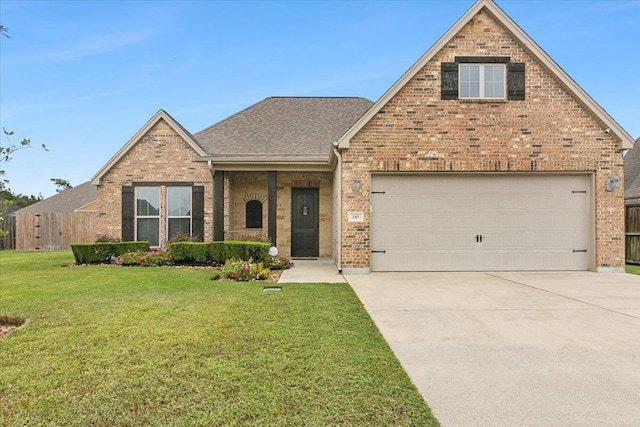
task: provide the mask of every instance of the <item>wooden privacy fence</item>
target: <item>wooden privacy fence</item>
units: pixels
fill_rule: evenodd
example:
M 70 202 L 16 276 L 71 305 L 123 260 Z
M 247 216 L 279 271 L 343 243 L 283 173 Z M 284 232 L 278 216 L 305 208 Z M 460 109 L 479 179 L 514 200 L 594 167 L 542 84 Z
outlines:
M 626 234 L 625 241 L 626 263 L 640 264 L 640 205 L 627 205 L 625 208 L 625 230 Z
M 15 230 L 16 218 L 12 215 L 7 215 L 4 219 L 0 219 L 0 229 L 4 230 L 6 234 L 0 237 L 0 249 L 15 249 Z
M 93 242 L 95 238 L 95 232 L 97 213 L 93 212 L 46 212 L 37 214 L 31 213 L 16 213 L 16 250 L 23 251 L 32 251 L 37 250 L 46 251 L 69 250 L 71 242 Z

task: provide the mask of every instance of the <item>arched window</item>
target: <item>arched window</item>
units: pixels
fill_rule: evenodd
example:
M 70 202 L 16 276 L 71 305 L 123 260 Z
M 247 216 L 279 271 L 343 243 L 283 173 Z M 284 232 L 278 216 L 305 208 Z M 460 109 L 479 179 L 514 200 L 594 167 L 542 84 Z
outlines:
M 262 203 L 258 200 L 252 200 L 246 203 L 246 228 L 262 228 Z

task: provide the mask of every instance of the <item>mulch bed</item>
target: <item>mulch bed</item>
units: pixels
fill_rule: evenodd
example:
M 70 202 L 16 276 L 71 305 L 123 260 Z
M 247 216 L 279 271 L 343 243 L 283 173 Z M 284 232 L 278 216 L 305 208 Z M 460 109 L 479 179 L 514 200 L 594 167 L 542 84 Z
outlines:
M 20 318 L 15 318 L 8 316 L 0 316 L 0 336 L 4 335 L 17 328 L 24 324 L 25 320 Z

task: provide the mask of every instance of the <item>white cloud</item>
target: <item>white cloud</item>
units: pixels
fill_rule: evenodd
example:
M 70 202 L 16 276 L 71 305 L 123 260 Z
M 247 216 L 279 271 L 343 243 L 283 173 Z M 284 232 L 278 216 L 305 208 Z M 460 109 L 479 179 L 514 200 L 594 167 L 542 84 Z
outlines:
M 102 34 L 90 34 L 83 37 L 78 37 L 74 42 L 61 45 L 45 51 L 32 51 L 26 54 L 14 57 L 12 62 L 22 64 L 28 64 L 52 62 L 62 62 L 73 61 L 81 58 L 103 54 L 139 44 L 149 39 L 153 36 L 153 31 L 149 30 Z

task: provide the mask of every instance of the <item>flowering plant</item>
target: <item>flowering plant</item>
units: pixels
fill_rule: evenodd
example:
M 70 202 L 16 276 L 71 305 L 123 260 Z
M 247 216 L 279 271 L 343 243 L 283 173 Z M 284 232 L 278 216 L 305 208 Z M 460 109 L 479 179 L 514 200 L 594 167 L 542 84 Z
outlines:
M 227 279 L 239 281 L 265 280 L 269 275 L 270 271 L 268 268 L 264 268 L 262 263 L 255 263 L 252 258 L 248 261 L 233 258 L 228 260 L 227 260 L 222 268 L 222 277 Z
M 265 260 L 264 266 L 272 270 L 283 270 L 291 268 L 294 264 L 288 258 L 281 256 L 273 256 Z
M 168 251 L 157 250 L 159 251 L 139 252 L 127 252 L 120 256 L 112 258 L 112 262 L 117 265 L 128 266 L 143 266 L 147 267 L 152 266 L 156 266 L 172 265 L 172 258 Z

